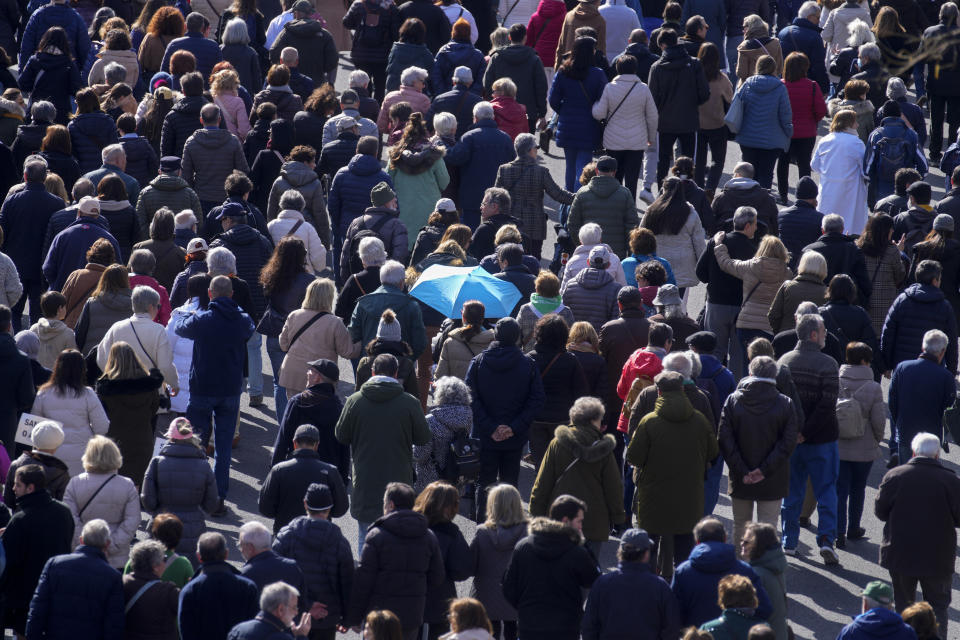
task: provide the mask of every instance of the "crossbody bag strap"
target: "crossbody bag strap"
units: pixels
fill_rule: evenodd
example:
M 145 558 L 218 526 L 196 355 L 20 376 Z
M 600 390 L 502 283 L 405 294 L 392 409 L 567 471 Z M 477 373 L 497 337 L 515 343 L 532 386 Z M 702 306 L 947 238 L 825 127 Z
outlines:
M 551 21 L 553 17 L 551 16 L 546 19 L 537 34 L 534 40 L 534 45 L 538 41 Z
M 562 354 L 558 352 L 551 360 L 546 367 L 541 373 L 541 379 L 545 378 L 546 375 L 552 367 Z
M 746 305 L 746 304 L 750 299 L 756 290 L 759 286 L 761 282 L 759 280 L 751 289 L 748 293 L 747 297 L 743 301 L 741 308 Z
M 144 593 L 150 589 L 153 586 L 162 581 L 158 580 L 151 580 L 142 586 L 127 603 L 125 606 L 125 614 L 129 613 L 129 612 Z
M 289 351 L 300 336 L 311 326 L 322 317 L 329 314 L 328 312 L 322 311 L 319 312 L 309 320 L 295 333 L 290 342 L 287 351 Z
M 107 484 L 118 475 L 115 472 L 105 480 L 96 490 L 85 503 L 78 513 L 78 519 L 81 520 L 84 512 L 96 497 Z
M 158 369 L 157 364 L 147 351 L 144 346 L 135 328 L 134 324 L 132 320 L 130 320 L 129 325 L 134 334 L 141 349 L 149 359 L 154 369 Z
M 606 118 L 608 122 L 610 121 L 620 108 L 633 90 L 639 82 L 634 82 L 628 91 L 620 101 L 615 108 L 611 114 Z
M 65 314 L 67 316 L 79 305 L 87 300 L 97 286 L 99 282 L 98 281 L 92 286 L 70 306 L 67 310 Z
M 300 219 L 302 220 L 298 220 L 284 236 L 285 237 L 289 237 L 294 236 L 297 230 L 304 224 L 304 220 Z
M 871 279 L 871 287 L 875 281 L 879 271 L 882 265 L 883 259 L 882 255 L 877 258 L 877 265 L 875 268 L 873 275 Z
M 561 473 L 556 479 L 554 483 L 556 485 L 560 480 L 564 478 L 567 473 L 582 459 L 580 457 L 576 457 Z
M 506 21 L 509 16 L 518 5 L 521 0 L 516 0 L 510 7 L 507 12 L 503 17 L 501 21 L 501 25 L 506 22 Z M 461 14 L 462 16 L 462 9 Z

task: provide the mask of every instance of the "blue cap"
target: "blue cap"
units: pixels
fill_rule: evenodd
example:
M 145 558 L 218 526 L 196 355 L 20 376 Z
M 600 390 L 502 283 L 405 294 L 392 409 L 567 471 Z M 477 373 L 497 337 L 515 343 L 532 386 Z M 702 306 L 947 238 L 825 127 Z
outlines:
M 240 203 L 231 201 L 222 206 L 220 212 L 216 217 L 217 221 L 225 217 L 241 218 L 247 216 L 247 210 Z
M 620 536 L 620 545 L 628 545 L 636 548 L 639 550 L 645 550 L 651 548 L 651 541 L 647 532 L 642 529 L 632 528 L 627 530 Z

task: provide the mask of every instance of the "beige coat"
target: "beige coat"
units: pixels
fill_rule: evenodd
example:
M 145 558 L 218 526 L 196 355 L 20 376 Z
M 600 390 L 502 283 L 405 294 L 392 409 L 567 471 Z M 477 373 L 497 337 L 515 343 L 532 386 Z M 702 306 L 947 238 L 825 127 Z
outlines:
M 769 42 L 765 43 L 763 47 L 751 48 L 746 48 L 746 42 L 741 42 L 737 49 L 738 54 L 736 66 L 736 74 L 741 83 L 756 73 L 756 64 L 759 58 L 763 55 L 770 55 L 776 60 L 776 68 L 775 75 L 779 76 L 782 74 L 783 62 L 783 56 L 779 40 L 773 37 Z
M 340 318 L 332 314 L 328 314 L 316 321 L 291 345 L 292 338 L 318 311 L 299 309 L 289 314 L 279 338 L 280 346 L 286 353 L 280 369 L 279 382 L 287 391 L 288 396 L 305 390 L 307 363 L 320 358 L 328 359 L 337 362 L 339 356 L 349 359 L 358 357 L 361 352 L 361 345 L 352 341 L 349 331 Z
M 866 423 L 864 433 L 860 438 L 838 440 L 839 459 L 847 461 L 870 462 L 881 457 L 881 450 L 879 444 L 883 439 L 887 416 L 887 411 L 880 384 L 874 381 L 872 368 L 867 365 L 842 365 L 839 371 L 839 385 L 840 397 L 845 398 L 854 397 L 860 404 Z
M 107 521 L 111 535 L 111 544 L 106 558 L 112 567 L 122 569 L 125 565 L 129 555 L 130 543 L 134 538 L 140 522 L 140 501 L 139 494 L 132 480 L 126 477 L 118 475 L 107 481 L 114 473 L 90 473 L 84 472 L 70 480 L 66 488 L 63 500 L 73 514 L 75 525 L 74 544 L 80 544 L 80 535 L 84 524 L 98 518 Z M 103 488 L 93 497 L 102 484 Z M 78 513 L 83 509 L 82 517 Z
M 464 336 L 464 327 L 450 332 L 449 337 L 443 344 L 434 377 L 438 379 L 443 376 L 453 376 L 465 380 L 467 369 L 473 357 L 484 351 L 494 339 L 494 332 L 490 330 L 485 330 L 467 340 Z
M 714 249 L 716 259 L 722 270 L 741 279 L 743 283 L 742 288 L 744 304 L 737 318 L 736 327 L 744 329 L 756 329 L 772 334 L 772 330 L 767 315 L 771 304 L 783 282 L 793 277 L 793 273 L 785 261 L 771 257 L 759 257 L 744 261 L 730 259 L 726 245 L 718 244 Z
M 132 87 L 136 84 L 140 76 L 140 68 L 137 53 L 129 50 L 110 50 L 104 49 L 97 56 L 97 60 L 94 62 L 88 75 L 88 85 L 101 84 L 106 82 L 105 77 L 105 66 L 111 62 L 116 62 L 124 66 L 127 72 L 126 83 Z
M 307 250 L 307 260 L 315 274 L 326 268 L 327 252 L 314 226 L 310 223 L 305 221 L 302 213 L 294 210 L 285 209 L 280 211 L 276 218 L 268 223 L 268 229 L 274 244 L 278 245 L 282 238 L 289 234 L 298 221 L 303 222 L 293 235 L 301 240 Z
M 101 370 L 105 368 L 111 347 L 114 342 L 124 341 L 134 349 L 141 364 L 148 370 L 155 368 L 159 369 L 167 385 L 178 387 L 178 376 L 173 363 L 172 350 L 167 339 L 165 327 L 155 322 L 146 313 L 138 313 L 128 318 L 115 323 L 106 333 L 97 348 L 97 363 Z
M 30 327 L 30 331 L 38 336 L 40 343 L 40 349 L 36 360 L 44 367 L 52 370 L 58 356 L 63 351 L 69 349 L 77 349 L 74 333 L 63 321 L 55 319 L 40 318 L 38 322 Z
M 30 413 L 63 423 L 64 442 L 57 450 L 56 456 L 67 465 L 71 476 L 75 476 L 83 472 L 81 460 L 88 441 L 94 435 L 105 435 L 109 427 L 109 420 L 95 392 L 86 386 L 78 398 L 69 393 L 63 396 L 54 388 L 42 390 L 37 394 Z
M 606 85 L 600 98 L 592 107 L 592 115 L 597 121 L 608 120 L 604 130 L 603 145 L 605 149 L 618 150 L 641 150 L 646 151 L 650 143 L 655 143 L 657 139 L 658 119 L 658 112 L 650 90 L 635 74 L 617 75 L 610 84 Z
M 606 43 L 606 22 L 599 12 L 597 3 L 580 2 L 572 10 L 568 11 L 564 19 L 556 49 L 555 68 L 559 69 L 565 54 L 572 51 L 576 37 L 575 32 L 577 28 L 587 26 L 594 28 L 598 36 L 596 49 L 605 53 Z

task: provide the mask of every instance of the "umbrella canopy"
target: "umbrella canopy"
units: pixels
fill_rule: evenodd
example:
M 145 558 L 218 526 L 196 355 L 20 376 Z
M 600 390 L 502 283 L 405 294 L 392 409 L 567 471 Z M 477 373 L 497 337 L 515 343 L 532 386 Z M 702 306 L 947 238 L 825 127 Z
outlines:
M 484 304 L 486 318 L 498 318 L 510 316 L 513 309 L 522 296 L 516 286 L 509 282 L 496 278 L 481 267 L 461 267 L 438 265 L 432 265 L 425 270 L 409 293 L 415 298 L 448 317 L 456 318 L 460 316 L 464 301 L 477 300 Z

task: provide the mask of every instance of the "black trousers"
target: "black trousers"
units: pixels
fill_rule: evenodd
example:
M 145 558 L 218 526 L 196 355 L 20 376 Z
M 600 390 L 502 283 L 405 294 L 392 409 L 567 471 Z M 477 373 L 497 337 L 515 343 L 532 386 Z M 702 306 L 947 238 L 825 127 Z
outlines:
M 951 601 L 952 573 L 944 576 L 934 577 L 914 577 L 891 573 L 891 581 L 894 592 L 896 611 L 901 612 L 916 601 L 916 591 L 919 583 L 923 599 L 929 603 L 933 609 L 939 626 L 939 637 L 948 638 L 948 609 Z
M 960 125 L 960 97 L 954 96 L 944 96 L 929 94 L 929 105 L 931 117 L 931 127 L 929 141 L 929 150 L 931 154 L 941 153 L 943 146 L 943 126 L 945 115 L 948 125 L 948 139 L 947 146 L 956 140 L 957 132 Z
M 762 188 L 768 189 L 772 188 L 773 176 L 776 163 L 783 150 L 777 149 L 765 149 L 741 146 L 742 160 L 751 163 L 754 168 L 755 174 L 754 178 Z
M 490 622 L 493 629 L 492 634 L 495 640 L 501 640 L 501 627 L 502 629 L 502 640 L 517 640 L 518 633 L 516 621 L 504 621 L 494 620 Z
M 20 299 L 12 306 L 12 321 L 14 333 L 19 332 L 22 328 L 22 314 L 28 300 L 29 300 L 29 315 L 31 324 L 38 322 L 41 315 L 40 299 L 45 289 L 43 281 L 22 281 L 23 292 Z
M 797 164 L 799 177 L 809 176 L 811 172 L 811 160 L 816 141 L 816 136 L 809 138 L 793 138 L 787 151 L 780 154 L 776 168 L 778 189 L 779 194 L 784 198 L 788 195 L 789 166 L 791 162 Z
M 727 143 L 727 127 L 722 127 L 717 129 L 701 130 L 697 133 L 697 144 L 695 158 L 695 166 L 694 179 L 698 185 L 707 190 L 716 190 L 723 172 Z M 711 159 L 709 172 L 707 172 L 707 153 L 709 149 Z
M 606 150 L 606 153 L 617 160 L 616 179 L 628 189 L 636 201 L 638 181 L 643 166 L 644 150 Z
M 652 543 L 650 559 L 650 563 L 653 570 L 669 582 L 673 574 L 674 567 L 687 560 L 694 547 L 693 532 L 681 534 L 649 534 Z M 663 553 L 658 553 L 663 545 Z
M 477 482 L 476 503 L 476 519 L 480 522 L 484 521 L 486 514 L 486 491 L 488 487 L 498 482 L 518 486 L 522 449 L 508 450 L 494 450 L 481 448 L 480 455 L 480 469 Z
M 382 63 L 377 63 L 365 62 L 367 63 L 357 64 L 357 68 L 364 71 L 370 76 L 372 86 L 368 88 L 368 93 L 374 97 L 378 103 L 382 103 L 386 92 L 385 88 L 386 76 L 386 62 Z
M 679 143 L 680 151 L 680 155 L 694 158 L 696 154 L 696 143 L 697 139 L 696 132 L 682 133 L 673 133 L 661 132 L 658 134 L 659 142 L 658 155 L 657 178 L 658 184 L 662 183 L 663 178 L 666 176 L 673 163 L 673 148 L 675 143 Z

